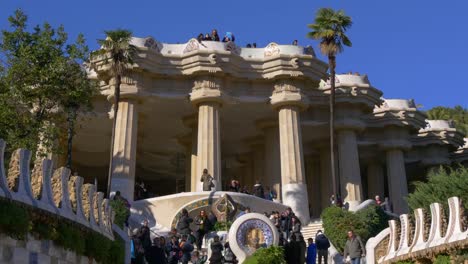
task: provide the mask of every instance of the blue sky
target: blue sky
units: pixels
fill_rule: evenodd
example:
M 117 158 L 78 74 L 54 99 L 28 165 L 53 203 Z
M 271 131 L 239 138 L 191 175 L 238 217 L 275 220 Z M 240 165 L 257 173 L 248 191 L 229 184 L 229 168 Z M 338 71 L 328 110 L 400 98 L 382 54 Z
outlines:
M 7 18 L 16 8 L 21 8 L 28 14 L 30 26 L 47 21 L 55 26 L 62 24 L 73 39 L 80 32 L 84 34 L 91 48 L 97 48 L 96 39 L 104 36 L 104 30 L 119 28 L 131 29 L 137 37 L 153 36 L 161 42 L 182 43 L 202 32 L 205 33 L 216 27 L 222 35 L 225 31 L 232 31 L 236 36 L 236 42 L 241 45 L 255 41 L 260 47 L 272 42 L 286 44 L 297 38 L 300 45 L 312 45 L 318 52 L 318 43 L 304 37 L 308 31 L 307 24 L 312 23 L 317 9 L 321 7 L 332 7 L 336 9 L 343 9 L 353 18 L 354 24 L 348 34 L 353 42 L 353 47 L 345 50 L 338 58 L 337 72 L 352 72 L 367 73 L 372 84 L 383 91 L 386 98 L 414 98 L 425 110 L 438 105 L 448 106 L 461 105 L 468 108 L 468 83 L 463 76 L 468 76 L 468 23 L 467 19 L 468 1 L 464 0 L 433 1 L 403 0 L 382 1 L 376 0 L 306 0 L 294 1 L 264 0 L 248 1 L 243 0 L 229 1 L 201 0 L 197 1 L 145 0 L 138 1 L 108 0 L 82 0 L 78 1 L 56 0 L 3 0 L 0 5 L 0 28 L 5 29 L 8 25 Z

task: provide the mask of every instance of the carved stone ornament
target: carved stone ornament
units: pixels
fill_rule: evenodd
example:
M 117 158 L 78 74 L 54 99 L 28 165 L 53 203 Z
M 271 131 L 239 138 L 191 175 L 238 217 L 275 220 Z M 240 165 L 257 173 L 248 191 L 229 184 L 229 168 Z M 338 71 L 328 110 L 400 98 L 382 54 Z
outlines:
M 275 83 L 274 89 L 274 93 L 289 92 L 300 92 L 300 89 L 296 86 L 293 84 L 286 82 L 280 82 L 276 84 Z
M 280 49 L 278 45 L 279 44 L 274 43 L 270 43 L 265 47 L 264 56 L 264 57 L 268 57 L 280 54 Z
M 194 82 L 193 90 L 196 90 L 204 88 L 207 89 L 214 89 L 218 90 L 221 89 L 221 80 L 220 80 L 213 78 L 204 79 L 206 78 L 202 79 L 196 80 Z
M 226 50 L 229 51 L 230 51 L 235 54 L 239 54 L 240 52 L 239 48 L 236 46 L 234 42 L 230 41 L 226 43 Z
M 185 48 L 183 52 L 184 54 L 190 52 L 197 50 L 199 50 L 200 49 L 198 40 L 191 38 L 193 39 L 190 39 Z
M 161 48 L 159 43 L 154 39 L 151 37 L 149 37 L 145 39 L 144 46 L 150 49 L 155 50 L 155 51 L 160 52 Z

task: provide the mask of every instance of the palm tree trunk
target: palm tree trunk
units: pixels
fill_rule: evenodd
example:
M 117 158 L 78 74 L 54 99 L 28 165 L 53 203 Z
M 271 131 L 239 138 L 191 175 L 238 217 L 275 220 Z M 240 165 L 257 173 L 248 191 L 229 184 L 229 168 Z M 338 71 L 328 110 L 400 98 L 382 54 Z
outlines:
M 121 76 L 119 73 L 115 78 L 114 101 L 114 112 L 113 123 L 111 140 L 110 153 L 110 160 L 108 177 L 107 190 L 107 196 L 110 197 L 112 175 L 113 171 L 113 157 L 115 138 L 115 134 L 117 119 L 119 105 L 120 99 L 120 94 Z
M 330 143 L 330 162 L 331 166 L 332 188 L 335 199 L 337 199 L 339 194 L 337 188 L 337 181 L 335 167 L 335 136 L 334 130 L 335 124 L 334 114 L 335 102 L 335 77 L 336 57 L 331 55 L 328 56 L 330 75 L 330 85 L 331 87 L 329 104 L 330 112 L 329 121 L 330 131 L 329 129 Z
M 77 113 L 77 109 L 73 108 L 69 111 L 67 118 L 68 127 L 67 130 L 67 158 L 66 167 L 71 170 L 72 160 L 72 144 L 74 133 L 74 127 L 76 119 Z

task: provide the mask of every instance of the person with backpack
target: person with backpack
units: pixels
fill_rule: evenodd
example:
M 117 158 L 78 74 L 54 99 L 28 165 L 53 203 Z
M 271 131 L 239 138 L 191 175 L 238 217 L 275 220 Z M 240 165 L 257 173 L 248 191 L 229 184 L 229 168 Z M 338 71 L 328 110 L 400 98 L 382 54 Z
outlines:
M 230 242 L 226 242 L 224 246 L 224 263 L 227 264 L 237 264 L 238 262 L 237 258 L 236 257 L 230 248 L 229 243 Z
M 322 262 L 322 257 L 324 262 L 324 264 L 327 264 L 328 260 L 328 248 L 330 247 L 330 243 L 328 239 L 323 233 L 321 230 L 319 230 L 317 231 L 316 240 L 316 246 L 318 254 L 318 263 L 321 264 Z

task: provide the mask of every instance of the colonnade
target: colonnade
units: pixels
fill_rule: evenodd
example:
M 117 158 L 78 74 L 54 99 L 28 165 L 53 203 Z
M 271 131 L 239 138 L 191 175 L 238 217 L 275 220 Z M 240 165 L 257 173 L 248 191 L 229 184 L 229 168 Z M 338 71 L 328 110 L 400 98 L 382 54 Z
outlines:
M 307 108 L 308 101 L 301 92 L 301 86 L 287 80 L 279 80 L 275 85 L 270 100 L 271 106 L 278 114 L 278 122 L 259 122 L 258 127 L 264 132 L 264 144 L 253 143 L 253 155 L 245 159 L 248 169 L 242 173 L 246 182 L 260 176 L 264 184 L 275 189 L 283 203 L 291 207 L 303 223 L 308 223 L 310 214 L 308 200 L 321 201 L 312 203 L 312 208 L 325 207 L 329 204 L 329 198 L 332 193 L 332 185 L 330 177 L 330 149 L 325 145 L 314 155 L 308 157 L 310 165 L 306 176 L 301 129 L 301 111 Z M 205 78 L 195 81 L 189 98 L 198 113 L 196 117 L 190 119 L 185 123 L 192 129 L 191 138 L 185 140 L 187 158 L 186 191 L 201 191 L 200 178 L 202 170 L 206 168 L 214 178 L 216 191 L 221 190 L 222 184 L 220 126 L 220 108 L 224 101 L 221 80 L 214 78 Z M 119 104 L 113 151 L 111 191 L 120 190 L 123 196 L 132 200 L 135 176 L 138 113 L 137 104 L 130 99 L 123 99 Z M 356 131 L 352 129 L 337 129 L 337 155 L 339 162 L 340 185 L 344 201 L 355 207 L 363 198 L 360 163 Z M 399 147 L 386 147 L 386 160 L 390 195 L 396 213 L 406 212 L 407 207 L 403 197 L 408 194 L 403 149 Z M 382 165 L 376 162 L 368 166 L 368 185 L 370 193 L 383 194 L 383 172 Z

